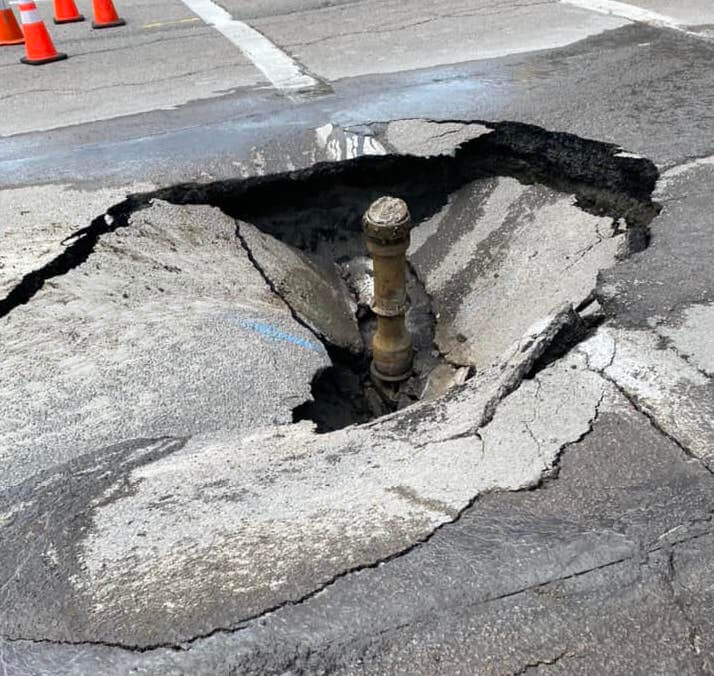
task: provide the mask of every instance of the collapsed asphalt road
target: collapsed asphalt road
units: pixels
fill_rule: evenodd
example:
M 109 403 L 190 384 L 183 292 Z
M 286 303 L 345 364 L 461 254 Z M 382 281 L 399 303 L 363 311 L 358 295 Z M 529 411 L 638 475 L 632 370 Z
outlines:
M 66 148 L 76 129 L 5 141 L 1 166 L 4 227 L 0 274 L 3 413 L 0 526 L 0 674 L 436 673 L 711 673 L 714 669 L 711 620 L 713 307 L 712 226 L 711 45 L 677 32 L 632 25 L 556 50 L 399 75 L 358 78 L 334 84 L 335 96 L 277 112 L 257 105 L 236 122 L 234 97 L 155 114 L 141 139 L 107 140 L 105 122 L 79 129 L 87 146 Z M 317 379 L 337 358 L 360 354 L 361 305 L 369 270 L 355 253 L 349 227 L 373 193 L 402 192 L 419 214 L 410 254 L 443 373 L 437 387 L 453 385 L 460 368 L 472 377 L 441 395 L 356 427 L 317 434 L 315 408 L 347 425 L 355 412 L 320 399 Z M 320 307 L 290 294 L 286 264 L 297 266 L 309 288 L 331 289 L 342 332 L 308 313 Z M 446 156 L 460 143 L 499 158 L 497 171 L 482 163 L 468 180 L 446 181 L 442 171 L 469 157 L 415 160 L 402 155 Z M 230 211 L 230 202 L 252 189 L 269 208 Z M 324 222 L 317 237 L 281 242 L 276 238 Z M 337 224 L 347 253 L 321 245 Z M 196 110 L 217 120 L 198 127 L 187 124 Z M 303 200 L 286 200 L 292 172 Z M 530 153 L 520 124 L 493 120 L 532 122 Z M 401 185 L 383 178 L 401 167 L 405 168 Z M 363 183 L 344 190 L 351 167 Z M 171 121 L 167 132 L 155 135 L 156 119 Z M 594 139 L 622 145 L 640 158 Z
M 361 215 L 375 197 L 392 192 L 407 199 L 417 224 L 410 253 L 413 302 L 422 285 L 429 296 L 410 310 L 410 326 L 421 345 L 417 353 L 418 394 L 439 360 L 420 355 L 434 350 L 446 367 L 483 370 L 499 360 L 532 324 L 565 302 L 584 310 L 591 307 L 597 271 L 646 247 L 649 223 L 658 210 L 650 199 L 657 171 L 649 161 L 625 156 L 617 147 L 513 123 L 496 125 L 494 130 L 475 124 L 464 126 L 467 138 L 453 156 L 446 153 L 424 158 L 395 154 L 322 165 L 273 177 L 176 186 L 128 197 L 64 240 L 64 250 L 46 265 L 21 277 L 0 306 L 7 319 L 5 394 L 14 402 L 4 431 L 12 441 L 5 456 L 5 486 L 46 467 L 32 462 L 32 456 L 51 463 L 129 437 L 154 437 L 287 422 L 286 412 L 308 400 L 306 380 L 320 376 L 330 361 L 367 373 L 369 337 L 360 335 L 357 306 L 367 306 L 371 277 L 361 232 Z M 396 122 L 385 131 L 397 144 L 402 136 L 428 139 L 441 133 L 440 124 Z M 47 364 L 41 356 L 25 367 L 26 338 L 42 324 L 51 346 Z M 268 355 L 258 346 L 285 345 L 273 365 L 258 366 Z M 79 412 L 85 408 L 106 424 L 87 426 Z M 177 319 L 191 306 L 195 329 Z M 353 409 L 356 392 L 346 392 L 341 409 Z M 159 201 L 220 207 L 179 209 Z M 259 382 L 253 409 L 243 404 Z M 200 349 L 212 329 L 212 350 Z M 333 405 L 336 393 L 328 390 L 325 404 Z M 348 412 L 344 423 L 364 421 Z M 243 374 L 236 391 L 236 373 Z
M 522 125 L 447 124 L 416 121 L 396 122 L 353 138 L 391 154 L 258 179 L 173 186 L 124 199 L 67 239 L 51 262 L 19 277 L 4 300 L 4 399 L 14 401 L 6 420 L 2 507 L 3 661 L 18 673 L 216 673 L 493 671 L 500 673 L 549 664 L 595 672 L 608 642 L 621 673 L 650 663 L 693 673 L 707 659 L 705 558 L 711 513 L 712 397 L 707 353 L 699 341 L 712 317 L 707 304 L 651 322 L 651 293 L 671 267 L 658 265 L 657 204 L 650 199 L 658 173 L 650 162 L 604 144 Z M 343 360 L 364 350 L 356 314 L 367 275 L 350 280 L 349 270 L 360 270 L 358 216 L 373 197 L 388 190 L 409 200 L 417 219 L 410 259 L 434 316 L 433 349 L 450 369 L 469 368 L 475 375 L 460 386 L 446 378 L 436 396 L 369 423 L 319 435 L 308 422 L 290 423 L 337 349 Z M 711 172 L 707 163 L 665 174 L 656 197 L 666 201 L 685 177 Z M 689 293 L 700 302 L 709 281 L 703 268 L 688 278 Z M 705 248 L 706 232 L 690 217 L 686 247 Z M 633 619 L 648 626 L 643 649 L 628 634 Z M 650 275 L 626 281 L 651 256 Z M 400 157 L 404 142 L 429 157 Z M 461 144 L 452 157 L 444 137 Z M 675 312 L 688 292 L 679 286 Z

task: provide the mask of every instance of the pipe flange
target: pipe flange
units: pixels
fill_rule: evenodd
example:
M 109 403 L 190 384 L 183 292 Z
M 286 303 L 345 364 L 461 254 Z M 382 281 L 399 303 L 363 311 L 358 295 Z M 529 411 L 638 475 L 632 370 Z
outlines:
M 372 377 L 377 379 L 381 381 L 390 382 L 401 382 L 408 379 L 412 375 L 412 371 L 411 367 L 406 371 L 402 374 L 398 375 L 387 375 L 383 374 L 377 370 L 375 363 L 372 361 L 370 366 L 370 370 Z
M 410 304 L 408 297 L 403 301 L 398 303 L 385 301 L 384 299 L 378 301 L 373 297 L 371 300 L 370 307 L 375 315 L 386 317 L 394 317 L 407 314 L 405 313 L 409 310 Z

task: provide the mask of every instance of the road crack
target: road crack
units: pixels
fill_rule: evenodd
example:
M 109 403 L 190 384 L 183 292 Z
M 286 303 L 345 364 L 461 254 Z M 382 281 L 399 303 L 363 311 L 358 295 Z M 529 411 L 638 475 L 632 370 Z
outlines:
M 544 658 L 539 660 L 526 663 L 522 668 L 514 672 L 513 671 L 513 676 L 521 676 L 534 669 L 536 669 L 542 666 L 552 666 L 565 657 L 571 657 L 575 656 L 565 650 L 550 658 Z
M 328 353 L 332 347 L 325 338 L 305 321 L 281 292 L 266 271 L 260 264 L 255 257 L 250 246 L 241 232 L 241 225 L 237 220 L 236 225 L 236 238 L 251 264 L 260 275 L 273 294 L 283 302 L 291 315 L 294 321 L 310 332 L 325 348 Z
M 604 379 L 608 382 L 613 385 L 635 411 L 646 419 L 650 425 L 657 433 L 665 438 L 673 444 L 687 457 L 695 461 L 710 474 L 714 475 L 714 471 L 708 467 L 706 463 L 676 437 L 665 429 L 650 412 L 643 408 L 633 396 L 614 378 L 604 372 L 595 371 Z

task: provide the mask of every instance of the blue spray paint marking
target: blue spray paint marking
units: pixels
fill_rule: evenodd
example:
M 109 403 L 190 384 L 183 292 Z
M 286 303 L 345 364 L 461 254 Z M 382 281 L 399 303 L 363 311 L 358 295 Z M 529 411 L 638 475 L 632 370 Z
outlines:
M 227 315 L 226 319 L 235 325 L 255 331 L 272 339 L 290 343 L 309 350 L 322 353 L 322 346 L 311 341 L 285 332 L 269 324 L 253 320 L 239 318 L 239 317 Z

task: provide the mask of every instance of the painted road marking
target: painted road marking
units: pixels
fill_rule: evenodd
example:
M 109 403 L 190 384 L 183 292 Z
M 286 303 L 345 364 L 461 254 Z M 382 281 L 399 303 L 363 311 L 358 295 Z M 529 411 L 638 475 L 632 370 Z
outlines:
M 615 0 L 561 0 L 561 3 L 570 5 L 602 14 L 621 17 L 634 22 L 644 23 L 652 26 L 672 29 L 702 39 L 710 39 L 705 35 L 688 30 L 672 17 Z
M 186 23 L 197 22 L 202 20 L 198 17 L 194 17 L 192 18 L 187 18 L 174 21 L 152 23 L 143 25 L 143 28 L 147 29 L 152 28 L 173 25 Z
M 210 0 L 181 0 L 207 24 L 213 26 L 243 52 L 273 85 L 291 98 L 299 92 L 303 92 L 323 87 L 322 83 L 304 72 L 303 68 L 288 55 L 271 42 L 263 35 L 245 23 L 234 19 L 226 10 Z
M 322 346 L 309 340 L 288 333 L 270 324 L 250 319 L 246 319 L 233 315 L 226 315 L 227 321 L 242 328 L 247 328 L 271 339 L 290 343 L 309 350 L 321 353 L 323 352 Z

